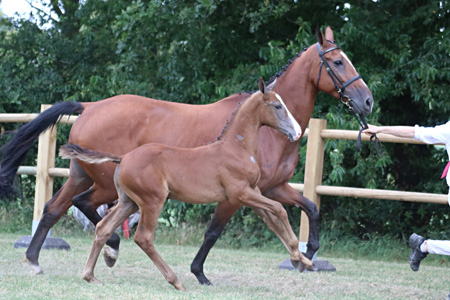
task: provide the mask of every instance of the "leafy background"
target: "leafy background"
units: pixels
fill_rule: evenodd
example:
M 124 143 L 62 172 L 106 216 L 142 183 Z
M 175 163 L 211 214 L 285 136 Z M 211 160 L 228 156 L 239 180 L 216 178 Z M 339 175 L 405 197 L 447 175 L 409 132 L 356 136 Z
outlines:
M 373 92 L 375 105 L 369 120 L 373 124 L 434 126 L 449 121 L 450 69 L 450 2 L 417 0 L 373 1 L 271 1 L 203 0 L 175 1 L 75 0 L 41 1 L 59 17 L 53 19 L 45 13 L 36 11 L 30 19 L 0 17 L 0 112 L 19 113 L 39 112 L 40 104 L 64 101 L 95 101 L 119 94 L 128 93 L 179 102 L 202 104 L 213 102 L 239 91 L 254 90 L 257 77 L 269 79 L 298 52 L 315 42 L 314 28 L 331 26 L 337 40 Z M 367 143 L 359 154 L 352 141 L 328 141 L 326 145 L 323 184 L 331 185 L 443 193 L 449 191 L 444 181 L 439 181 L 439 174 L 447 160 L 446 152 L 440 147 L 393 144 L 384 144 L 384 157 L 377 158 Z M 449 238 L 449 208 L 441 205 L 336 197 L 321 197 L 321 231 L 333 239 L 350 236 L 365 240 L 386 236 L 404 240 L 413 231 L 441 238 Z M 0 220 L 3 230 L 12 231 L 28 229 L 32 220 L 34 178 L 23 175 L 20 182 L 24 196 L 13 201 L 0 201 Z M 272 242 L 275 237 L 249 209 L 241 209 L 227 226 L 226 233 L 237 246 L 244 244 L 257 245 Z M 168 200 L 160 219 L 167 227 L 178 227 L 208 223 L 216 205 L 190 205 Z M 329 128 L 356 130 L 358 126 L 342 105 L 328 95 L 318 94 L 313 118 L 327 118 Z M 299 148 L 300 160 L 293 182 L 303 182 L 306 141 Z M 298 209 L 287 207 L 292 226 L 298 231 L 300 213 Z M 58 126 L 58 145 L 66 143 L 70 126 Z M 28 156 L 25 165 L 35 165 L 37 145 Z M 2 132 L 16 129 L 18 124 L 1 124 Z M 57 158 L 57 166 L 67 166 L 67 162 Z M 59 188 L 64 181 L 57 179 L 55 189 Z M 2 137 L 1 145 L 9 138 Z

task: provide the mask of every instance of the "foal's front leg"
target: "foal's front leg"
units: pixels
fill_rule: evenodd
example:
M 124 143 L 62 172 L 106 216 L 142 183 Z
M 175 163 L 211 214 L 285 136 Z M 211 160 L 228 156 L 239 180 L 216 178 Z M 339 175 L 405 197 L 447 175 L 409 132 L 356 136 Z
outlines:
M 253 209 L 256 213 L 264 222 L 271 231 L 274 232 L 283 244 L 289 253 L 291 253 L 291 249 L 288 243 L 289 237 L 285 234 L 284 227 L 279 223 L 278 218 L 274 215 L 263 209 L 257 208 L 253 208 Z
M 288 182 L 285 182 L 264 192 L 263 195 L 269 199 L 273 199 L 283 204 L 295 206 L 303 210 L 308 217 L 309 225 L 309 233 L 307 245 L 307 250 L 304 255 L 311 260 L 319 248 L 319 222 L 320 224 L 319 212 L 315 203 L 306 198 L 290 186 Z
M 162 201 L 155 197 L 140 207 L 141 214 L 137 229 L 134 237 L 135 241 L 148 256 L 160 271 L 168 282 L 178 290 L 187 290 L 181 282 L 180 282 L 175 273 L 159 254 L 154 245 L 154 233 L 157 223 L 158 217 L 163 207 L 165 197 L 160 198 Z
M 273 226 L 272 228 L 279 237 L 285 237 L 286 241 L 282 241 L 288 249 L 290 249 L 291 260 L 295 267 L 299 263 L 303 264 L 308 270 L 315 270 L 314 264 L 300 252 L 298 248 L 298 240 L 291 228 L 289 223 L 287 214 L 281 204 L 265 197 L 258 191 L 249 187 L 232 197 L 229 193 L 229 198 L 240 202 L 244 205 L 249 206 L 255 209 L 262 209 L 266 211 L 270 214 L 273 214 L 279 222 L 280 226 Z M 298 270 L 303 271 L 302 266 Z

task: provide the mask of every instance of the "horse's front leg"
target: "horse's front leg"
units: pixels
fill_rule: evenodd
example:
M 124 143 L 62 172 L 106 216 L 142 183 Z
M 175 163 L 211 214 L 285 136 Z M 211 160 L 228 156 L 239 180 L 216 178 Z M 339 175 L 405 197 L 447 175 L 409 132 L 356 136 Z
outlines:
M 219 203 L 216 209 L 212 219 L 208 228 L 204 236 L 204 240 L 200 248 L 191 265 L 191 271 L 196 277 L 200 284 L 207 285 L 212 285 L 212 284 L 205 275 L 203 269 L 204 264 L 209 252 L 219 238 L 221 233 L 231 218 L 241 206 L 239 205 L 234 205 L 227 201 Z
M 319 212 L 315 203 L 311 201 L 302 195 L 293 188 L 286 182 L 264 192 L 263 195 L 268 198 L 275 200 L 283 204 L 292 205 L 300 208 L 304 211 L 308 218 L 309 222 L 309 233 L 307 245 L 307 251 L 305 255 L 308 259 L 312 259 L 314 255 L 320 247 L 319 236 L 319 224 L 320 220 L 319 216 Z

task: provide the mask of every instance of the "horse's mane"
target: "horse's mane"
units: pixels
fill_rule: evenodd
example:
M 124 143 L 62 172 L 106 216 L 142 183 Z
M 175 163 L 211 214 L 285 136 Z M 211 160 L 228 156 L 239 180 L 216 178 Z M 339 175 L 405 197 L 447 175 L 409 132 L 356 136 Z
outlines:
M 289 59 L 287 64 L 280 69 L 282 70 L 279 71 L 266 82 L 266 85 L 269 85 L 284 73 L 294 61 L 296 58 L 300 57 L 303 52 L 307 50 L 307 48 L 305 47 L 302 52 L 297 52 L 294 58 Z
M 235 109 L 233 111 L 226 123 L 221 133 L 217 138 L 217 139 L 211 142 L 212 143 L 219 141 L 223 136 L 229 124 L 233 118 L 239 108 L 243 102 L 249 98 L 252 94 L 256 92 L 257 91 L 247 91 L 245 92 L 239 92 L 239 94 L 246 93 L 250 94 L 243 100 L 244 101 L 239 102 Z M 287 64 L 281 68 L 282 69 L 273 76 L 266 82 L 266 85 L 270 85 L 270 84 L 284 73 L 294 61 L 296 58 L 300 57 L 303 52 L 307 50 L 306 46 L 302 52 L 297 52 L 294 58 L 289 59 Z

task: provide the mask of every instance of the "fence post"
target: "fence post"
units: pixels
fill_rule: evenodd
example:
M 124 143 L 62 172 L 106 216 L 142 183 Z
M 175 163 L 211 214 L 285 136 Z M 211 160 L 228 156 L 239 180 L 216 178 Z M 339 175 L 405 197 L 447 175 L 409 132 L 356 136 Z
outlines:
M 53 127 L 41 134 L 39 138 L 37 162 L 36 184 L 35 189 L 35 194 L 34 209 L 32 229 L 32 234 L 33 236 L 41 218 L 45 204 L 52 196 L 53 192 L 53 177 L 49 175 L 49 168 L 54 168 L 55 164 L 56 140 L 56 136 L 57 130 L 55 125 Z M 43 104 L 41 106 L 41 113 L 53 105 Z
M 323 165 L 325 140 L 321 138 L 321 131 L 326 128 L 327 120 L 317 119 L 311 119 L 309 123 L 309 130 L 307 144 L 304 181 L 304 188 L 303 195 L 307 198 L 315 203 L 318 209 L 320 208 L 320 197 L 316 192 L 316 187 L 322 183 Z M 301 251 L 306 251 L 306 244 L 308 240 L 309 230 L 309 223 L 306 214 L 302 211 L 301 215 L 299 241 L 300 243 L 299 247 Z

